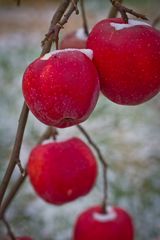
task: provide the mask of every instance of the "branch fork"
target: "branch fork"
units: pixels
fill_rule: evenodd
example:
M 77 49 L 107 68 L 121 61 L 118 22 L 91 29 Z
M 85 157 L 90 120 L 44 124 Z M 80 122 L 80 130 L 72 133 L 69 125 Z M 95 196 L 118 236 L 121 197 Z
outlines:
M 128 8 L 123 5 L 122 4 L 120 0 L 110 0 L 112 4 L 120 13 L 125 23 L 128 23 L 128 17 L 127 13 L 128 13 L 136 17 L 144 20 L 148 20 L 148 18 L 144 15 L 136 12 L 131 9 Z

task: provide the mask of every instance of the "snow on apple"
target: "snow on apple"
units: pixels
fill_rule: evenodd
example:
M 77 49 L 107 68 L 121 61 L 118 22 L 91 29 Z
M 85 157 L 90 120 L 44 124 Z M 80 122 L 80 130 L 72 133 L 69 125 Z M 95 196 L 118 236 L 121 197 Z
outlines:
M 124 23 L 123 19 L 117 18 L 115 19 L 105 19 L 96 24 L 90 34 L 87 43 L 87 47 L 93 50 L 94 54 L 94 61 L 100 75 L 100 79 L 101 91 L 106 97 L 117 104 L 128 105 L 137 105 L 149 100 L 157 94 L 160 90 L 160 69 L 159 65 L 160 59 L 160 32 L 144 22 L 137 20 L 129 20 L 129 23 Z
M 92 112 L 97 102 L 99 94 L 99 80 L 97 71 L 93 63 L 89 57 L 92 58 L 92 50 L 78 50 L 65 49 L 67 50 L 58 51 L 39 58 L 29 65 L 24 74 L 23 79 L 23 93 L 27 104 L 32 113 L 44 124 L 62 128 L 75 125 L 86 120 Z
M 73 236 L 73 240 L 127 240 L 133 240 L 134 238 L 134 229 L 132 220 L 130 216 L 124 209 L 117 207 L 113 207 L 112 210 L 110 208 L 110 212 L 104 214 L 103 210 L 101 206 L 94 206 L 81 213 L 77 220 L 75 224 Z M 99 217 L 101 214 L 101 218 L 97 218 L 97 214 Z M 114 217 L 110 217 L 112 216 L 114 212 Z

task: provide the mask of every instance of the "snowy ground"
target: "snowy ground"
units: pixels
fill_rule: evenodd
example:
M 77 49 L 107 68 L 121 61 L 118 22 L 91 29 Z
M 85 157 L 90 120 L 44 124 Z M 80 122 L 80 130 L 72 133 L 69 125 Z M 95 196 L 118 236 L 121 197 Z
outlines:
M 133 216 L 136 227 L 136 240 L 159 240 L 160 230 L 160 210 L 159 206 L 160 202 L 160 178 L 159 174 L 160 162 L 160 96 L 158 96 L 151 101 L 142 105 L 135 107 L 124 107 L 111 103 L 101 96 L 97 106 L 91 117 L 83 124 L 90 134 L 99 145 L 110 166 L 109 171 L 109 201 L 114 204 L 117 204 L 126 208 Z M 14 139 L 18 118 L 23 101 L 21 90 L 21 78 L 27 64 L 39 55 L 40 51 L 40 42 L 47 30 L 52 14 L 52 7 L 36 8 L 31 9 L 23 7 L 19 9 L 12 7 L 0 10 L 0 22 L 1 26 L 0 39 L 0 63 L 1 67 L 0 74 L 0 104 L 1 108 L 0 129 L 0 150 L 1 154 L 0 175 L 0 179 L 2 177 L 11 149 Z M 71 239 L 72 227 L 78 214 L 86 208 L 100 202 L 102 198 L 102 188 L 101 169 L 100 171 L 99 178 L 93 191 L 87 196 L 65 206 L 59 207 L 52 206 L 45 203 L 34 194 L 33 190 L 28 181 L 24 185 L 9 210 L 7 215 L 17 235 L 24 234 L 28 234 L 34 237 L 34 239 L 57 240 L 67 240 Z M 37 138 L 46 127 L 40 123 L 30 114 L 30 116 L 25 136 L 25 140 L 21 154 L 21 159 L 25 162 L 31 148 L 35 143 Z M 71 128 L 59 131 L 59 140 L 64 139 L 75 135 L 83 138 L 76 128 Z M 90 25 L 105 16 L 104 11 L 100 14 L 89 10 Z M 81 25 L 80 18 L 74 16 L 63 32 L 74 28 Z M 18 176 L 17 170 L 14 175 L 13 180 Z M 0 228 L 0 233 L 4 230 L 1 223 Z

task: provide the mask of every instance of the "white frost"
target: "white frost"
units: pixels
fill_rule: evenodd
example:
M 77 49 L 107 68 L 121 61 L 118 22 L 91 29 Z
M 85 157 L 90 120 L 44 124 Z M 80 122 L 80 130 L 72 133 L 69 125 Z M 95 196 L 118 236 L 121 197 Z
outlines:
M 151 28 L 151 25 L 145 22 L 137 20 L 129 19 L 128 24 L 126 23 L 127 24 L 122 23 L 118 23 L 112 22 L 109 24 L 117 30 L 123 30 L 123 29 L 132 27 L 137 26 L 150 26 Z
M 94 220 L 101 222 L 105 222 L 112 221 L 115 219 L 116 219 L 117 215 L 114 209 L 110 206 L 108 207 L 107 208 L 107 214 L 98 213 L 94 213 L 93 216 Z
M 75 34 L 76 37 L 81 40 L 87 40 L 87 35 L 85 33 L 83 28 L 81 28 L 77 30 Z
M 54 51 L 53 51 L 49 53 L 48 53 L 41 57 L 41 60 L 48 60 L 54 53 Z
M 86 55 L 86 56 L 92 60 L 93 58 L 93 51 L 90 49 L 80 49 L 70 48 L 66 48 L 68 49 L 57 50 L 51 51 L 53 52 L 48 53 L 41 57 L 41 60 L 48 60 L 51 56 L 64 52 L 75 51 L 79 51 Z

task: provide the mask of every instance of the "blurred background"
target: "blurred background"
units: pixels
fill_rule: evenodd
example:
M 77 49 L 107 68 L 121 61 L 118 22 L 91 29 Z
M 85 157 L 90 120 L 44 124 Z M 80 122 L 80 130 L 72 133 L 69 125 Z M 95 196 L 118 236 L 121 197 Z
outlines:
M 160 240 L 160 130 L 160 97 L 159 95 L 147 103 L 134 107 L 126 107 L 114 104 L 102 96 L 101 97 L 93 114 L 83 125 L 87 130 L 101 149 L 109 165 L 109 203 L 121 206 L 128 210 L 133 217 L 135 225 L 136 235 L 135 240 Z M 60 1 L 49 1 L 45 0 L 33 1 L 23 0 L 20 7 L 16 7 L 16 1 L 12 0 L 1 0 L 0 3 L 0 181 L 5 171 L 14 140 L 19 116 L 23 102 L 23 98 L 21 90 L 21 84 L 23 73 L 29 63 L 39 56 L 41 49 L 41 41 L 48 30 L 49 24 L 56 7 Z M 58 207 L 47 204 L 36 196 L 28 180 L 24 184 L 7 212 L 7 218 L 11 224 L 16 235 L 30 235 L 36 240 L 70 240 L 72 235 L 72 230 L 75 220 L 79 214 L 88 207 L 98 203 L 102 200 L 102 176 L 100 167 L 99 176 L 96 185 L 93 191 L 88 195 L 64 206 Z M 25 133 L 24 141 L 21 153 L 21 159 L 24 165 L 27 160 L 31 148 L 35 145 L 36 141 L 46 127 L 39 122 L 30 114 Z M 87 0 L 86 4 L 87 16 L 90 28 L 99 20 L 106 17 L 111 6 L 107 0 Z M 124 1 L 126 5 L 148 16 L 151 21 L 160 14 L 160 0 L 130 0 Z M 61 37 L 66 33 L 76 29 L 82 25 L 81 17 L 73 14 L 68 23 L 61 32 Z M 68 129 L 60 130 L 58 140 L 66 139 L 70 136 L 76 136 L 83 137 L 74 126 Z M 17 168 L 12 178 L 11 186 L 19 175 L 19 171 Z M 0 237 L 5 233 L 5 229 L 2 223 L 0 223 Z

